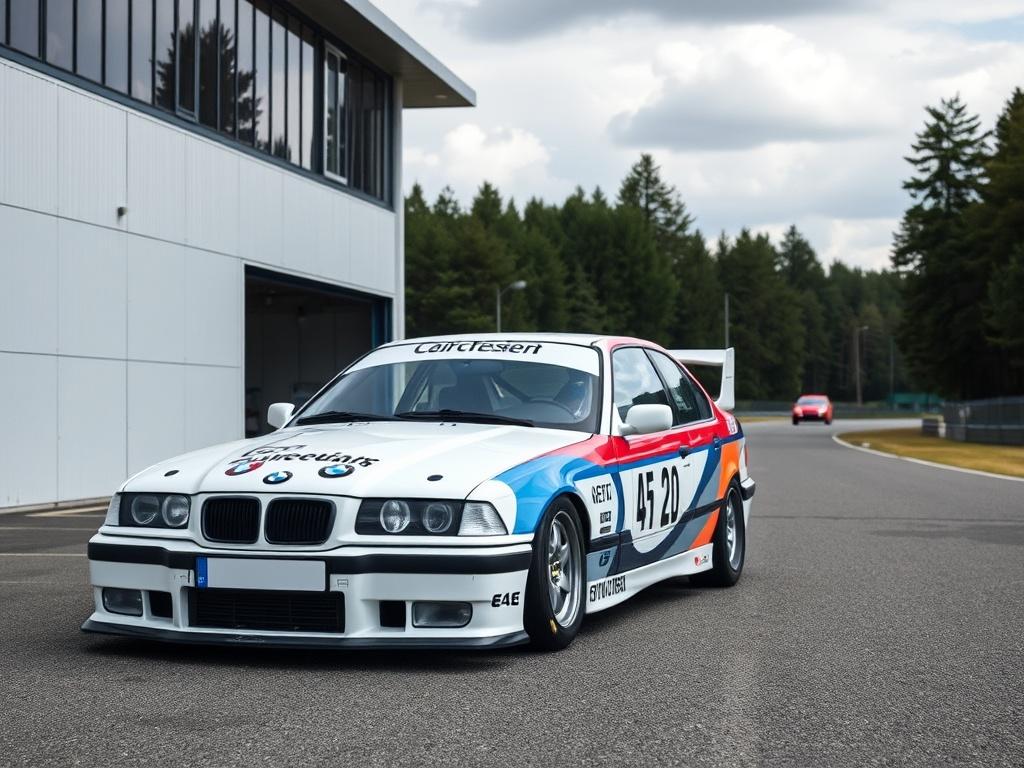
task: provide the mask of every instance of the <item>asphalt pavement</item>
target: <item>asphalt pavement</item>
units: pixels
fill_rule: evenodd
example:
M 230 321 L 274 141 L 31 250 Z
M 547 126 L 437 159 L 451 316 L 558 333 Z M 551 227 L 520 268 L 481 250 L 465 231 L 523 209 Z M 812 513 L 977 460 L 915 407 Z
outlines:
M 732 590 L 695 589 L 684 578 L 652 588 L 618 608 L 588 618 L 574 645 L 562 653 L 329 652 L 174 646 L 81 634 L 78 627 L 92 610 L 84 545 L 103 517 L 98 512 L 0 516 L 0 765 L 298 765 L 699 766 L 1024 765 L 1024 483 L 969 475 L 853 451 L 829 439 L 836 431 L 878 426 L 863 421 L 793 427 L 787 421 L 747 425 L 752 473 L 757 482 L 744 576 Z

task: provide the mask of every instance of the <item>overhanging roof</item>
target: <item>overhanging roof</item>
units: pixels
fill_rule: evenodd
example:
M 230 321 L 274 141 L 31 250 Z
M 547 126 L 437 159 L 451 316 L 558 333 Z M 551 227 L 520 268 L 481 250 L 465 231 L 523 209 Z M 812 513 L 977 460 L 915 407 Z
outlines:
M 368 0 L 293 0 L 294 6 L 371 61 L 403 82 L 403 108 L 465 107 L 477 104 L 475 91 L 414 40 Z

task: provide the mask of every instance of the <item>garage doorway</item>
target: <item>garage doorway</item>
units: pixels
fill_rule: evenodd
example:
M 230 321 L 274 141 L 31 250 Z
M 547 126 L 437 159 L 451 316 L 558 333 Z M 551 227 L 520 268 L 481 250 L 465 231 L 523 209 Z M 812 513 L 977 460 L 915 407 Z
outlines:
M 266 421 L 267 408 L 273 402 L 291 402 L 298 407 L 350 363 L 373 348 L 389 340 L 390 301 L 345 290 L 315 281 L 292 277 L 253 267 L 245 267 L 245 426 L 247 438 L 272 431 Z

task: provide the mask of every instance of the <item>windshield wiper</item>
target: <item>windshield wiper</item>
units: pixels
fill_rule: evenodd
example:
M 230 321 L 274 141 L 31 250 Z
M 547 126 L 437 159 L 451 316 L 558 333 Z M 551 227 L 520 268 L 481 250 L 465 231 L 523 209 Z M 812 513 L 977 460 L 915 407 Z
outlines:
M 474 422 L 479 423 L 493 423 L 532 427 L 536 425 L 530 420 L 509 417 L 496 414 L 449 409 L 441 409 L 434 411 L 407 411 L 394 414 L 397 418 L 431 420 Z
M 299 417 L 295 423 L 301 425 L 305 424 L 358 421 L 360 422 L 371 421 L 381 421 L 392 420 L 391 417 L 378 414 L 332 410 L 307 416 Z

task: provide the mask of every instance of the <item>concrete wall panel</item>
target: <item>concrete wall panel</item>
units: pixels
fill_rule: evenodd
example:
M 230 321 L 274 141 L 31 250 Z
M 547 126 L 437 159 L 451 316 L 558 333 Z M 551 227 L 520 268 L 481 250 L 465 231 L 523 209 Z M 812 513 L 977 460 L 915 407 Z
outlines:
M 56 354 L 58 338 L 58 222 L 56 218 L 17 208 L 0 205 L 0 308 L 0 350 Z
M 0 403 L 5 404 L 0 420 L 0 430 L 6 445 L 0 465 L 0 507 L 51 502 L 57 498 L 58 484 L 57 417 L 57 376 L 58 358 L 50 355 L 9 354 L 0 352 Z

